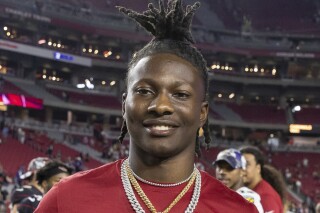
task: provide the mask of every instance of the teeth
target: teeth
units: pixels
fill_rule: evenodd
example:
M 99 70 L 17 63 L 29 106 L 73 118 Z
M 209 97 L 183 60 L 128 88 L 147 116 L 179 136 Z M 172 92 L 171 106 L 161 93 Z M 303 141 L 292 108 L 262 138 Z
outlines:
M 153 126 L 152 128 L 154 129 L 163 131 L 164 130 L 169 130 L 170 127 L 168 126 Z

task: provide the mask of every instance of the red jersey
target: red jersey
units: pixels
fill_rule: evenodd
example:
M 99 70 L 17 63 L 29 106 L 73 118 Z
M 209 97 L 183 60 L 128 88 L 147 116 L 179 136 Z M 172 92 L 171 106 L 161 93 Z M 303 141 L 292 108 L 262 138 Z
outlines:
M 130 204 L 123 187 L 120 174 L 120 170 L 123 159 L 112 163 L 107 164 L 95 169 L 77 173 L 62 180 L 57 184 L 44 196 L 35 212 L 36 213 L 86 213 L 90 212 L 101 213 L 109 212 L 118 213 L 125 213 L 135 212 Z M 201 192 L 199 200 L 194 212 L 201 213 L 216 213 L 236 212 L 257 213 L 255 206 L 247 201 L 239 194 L 229 189 L 205 172 L 201 172 Z M 186 185 L 187 183 L 172 187 L 157 187 L 139 182 L 140 186 L 158 211 L 162 211 L 167 208 L 170 204 Z M 190 187 L 189 191 L 185 194 L 181 200 L 172 208 L 170 212 L 184 212 L 187 208 L 191 199 L 194 187 Z M 144 204 L 138 195 L 137 198 L 145 212 L 150 212 Z
M 261 203 L 263 207 L 265 213 L 283 213 L 283 205 L 281 199 L 279 195 L 267 181 L 263 180 L 258 183 L 258 185 L 252 190 L 259 194 L 261 198 Z

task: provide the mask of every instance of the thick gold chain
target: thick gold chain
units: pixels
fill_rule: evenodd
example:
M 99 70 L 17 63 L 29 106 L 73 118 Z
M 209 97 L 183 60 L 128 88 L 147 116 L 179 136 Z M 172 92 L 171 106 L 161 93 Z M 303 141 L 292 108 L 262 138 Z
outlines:
M 126 167 L 128 177 L 132 185 L 142 200 L 148 208 L 152 213 L 158 213 L 153 205 L 140 186 L 133 174 L 131 169 L 130 168 L 128 163 L 127 162 Z M 186 193 L 190 188 L 194 182 L 196 177 L 196 172 L 194 171 L 192 176 L 188 183 L 185 187 L 178 195 L 162 213 L 168 213 L 180 200 Z

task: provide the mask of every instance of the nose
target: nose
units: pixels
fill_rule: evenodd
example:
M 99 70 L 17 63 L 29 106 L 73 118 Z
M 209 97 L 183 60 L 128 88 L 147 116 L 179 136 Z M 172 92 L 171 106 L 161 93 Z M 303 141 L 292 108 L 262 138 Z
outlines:
M 217 172 L 221 177 L 225 175 L 225 170 L 222 168 L 217 168 Z
M 158 94 L 150 104 L 147 111 L 155 113 L 159 115 L 168 115 L 173 113 L 174 109 L 172 102 L 170 98 L 169 94 L 165 94 L 161 93 L 162 94 Z

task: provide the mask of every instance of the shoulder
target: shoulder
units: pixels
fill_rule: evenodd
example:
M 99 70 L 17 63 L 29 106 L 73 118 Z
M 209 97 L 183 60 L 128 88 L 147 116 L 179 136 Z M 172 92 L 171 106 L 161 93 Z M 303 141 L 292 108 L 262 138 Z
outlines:
M 224 185 L 219 181 L 205 172 L 201 172 L 202 178 L 202 185 L 201 200 L 209 205 L 211 209 L 216 209 L 221 212 L 230 212 L 236 209 L 242 212 L 256 212 L 256 209 L 252 203 L 250 203 L 246 200 L 240 195 L 234 191 L 231 190 Z
M 19 213 L 21 213 L 34 212 L 34 211 L 38 205 L 42 198 L 42 196 L 40 195 L 33 195 L 28 197 L 27 197 L 22 200 L 19 205 L 18 209 Z
M 246 187 L 240 187 L 236 192 L 238 193 L 244 198 L 251 203 L 253 203 L 256 207 L 259 212 L 259 213 L 263 213 L 263 207 L 262 207 L 260 195 L 252 190 Z
M 103 182 L 107 181 L 111 181 L 114 178 L 120 176 L 120 168 L 122 160 L 121 160 L 116 161 L 111 163 L 108 163 L 97 168 L 80 172 L 74 174 L 62 180 L 57 184 L 58 188 L 62 189 L 66 187 L 66 188 L 70 188 L 70 187 L 75 189 L 84 188 L 89 185 L 100 185 L 103 180 Z
M 18 203 L 26 197 L 30 196 L 31 194 L 32 196 L 32 188 L 33 190 L 32 186 L 27 185 L 19 188 L 16 188 L 13 192 L 11 196 L 11 203 L 14 204 Z
M 119 189 L 119 185 L 121 184 L 120 171 L 121 164 L 123 160 L 118 160 L 118 161 L 106 164 L 97 168 L 90 170 L 79 172 L 62 180 L 57 184 L 55 184 L 43 198 L 39 205 L 38 209 L 34 212 L 40 212 L 53 213 L 61 211 L 66 212 L 70 212 L 74 208 L 79 208 L 88 203 L 88 199 L 92 203 L 98 203 L 104 202 L 103 199 L 105 199 L 104 192 L 108 192 L 108 194 L 115 194 Z M 90 195 L 89 197 L 85 195 Z
M 260 201 L 261 200 L 260 195 L 247 187 L 242 187 L 237 190 L 235 191 L 238 193 L 246 199 L 250 201 L 252 198 L 252 200 L 256 200 Z
M 101 189 L 101 187 L 106 188 L 114 185 L 117 181 L 121 182 L 120 173 L 120 169 L 122 161 L 123 160 L 119 160 L 114 162 L 103 165 L 97 168 L 76 173 L 72 175 L 61 180 L 59 183 L 55 184 L 53 188 L 47 193 L 45 197 L 52 196 L 56 197 L 60 200 L 63 200 L 64 197 L 76 197 Z
M 255 191 L 262 197 L 275 197 L 273 196 L 279 197 L 279 198 L 281 201 L 280 197 L 273 187 L 267 182 L 268 181 L 263 180 L 255 187 L 254 191 Z
M 280 196 L 267 181 L 263 180 L 259 183 L 259 185 L 254 190 L 259 194 L 261 198 L 261 202 L 265 211 L 269 211 L 273 210 L 281 212 L 283 208 L 283 205 Z

